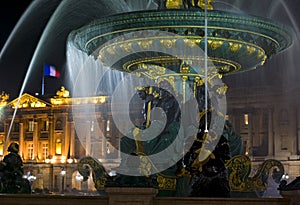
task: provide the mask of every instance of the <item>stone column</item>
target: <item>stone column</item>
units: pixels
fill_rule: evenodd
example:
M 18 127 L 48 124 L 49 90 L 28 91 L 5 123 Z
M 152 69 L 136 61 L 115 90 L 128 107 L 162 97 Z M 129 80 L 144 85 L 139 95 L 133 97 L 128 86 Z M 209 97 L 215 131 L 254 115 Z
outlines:
M 111 188 L 107 188 L 104 190 L 108 193 L 109 201 L 108 205 L 122 205 L 126 204 L 131 205 L 153 205 L 154 198 L 157 194 L 158 192 L 159 191 L 153 188 L 147 188 L 127 187 L 109 187 Z
M 66 119 L 64 137 L 64 147 L 63 156 L 67 157 L 65 158 L 67 159 L 68 157 L 70 145 L 70 125 L 69 121 L 66 120 L 68 119 Z
M 75 130 L 74 126 L 74 122 L 72 121 L 73 122 L 69 122 L 70 138 L 70 156 L 73 157 L 75 156 L 75 137 L 74 128 Z
M 49 122 L 49 129 L 48 133 L 49 131 L 48 141 L 49 145 L 48 143 L 49 154 L 50 156 L 54 156 L 55 155 L 54 144 L 55 137 L 54 134 L 54 124 L 55 126 L 54 117 L 51 115 L 48 116 Z
M 105 119 L 103 120 L 102 121 L 100 127 L 102 133 L 101 134 L 101 157 L 102 159 L 106 159 L 106 135 L 105 137 L 106 133 L 106 123 Z
M 86 137 L 86 148 L 85 146 L 86 152 L 86 156 L 90 156 L 91 148 L 91 135 L 90 128 L 91 124 L 89 121 L 85 124 L 87 124 Z
M 268 156 L 270 157 L 274 157 L 274 138 L 273 121 L 273 111 L 274 110 L 270 109 L 268 111 L 268 119 L 269 117 L 268 122 Z
M 38 144 L 38 136 L 39 138 L 38 131 L 38 124 L 35 120 L 34 122 L 34 126 L 33 139 L 33 149 L 34 155 L 33 155 L 35 160 L 39 159 L 38 158 L 38 147 L 39 149 Z
M 254 141 L 253 136 L 252 129 L 253 123 L 253 119 L 254 115 L 253 114 L 249 112 L 248 115 L 248 132 L 249 146 L 250 150 L 249 151 L 249 156 L 252 160 L 254 157 L 254 148 L 253 145 L 254 147 L 253 139 Z
M 24 145 L 25 147 L 24 142 L 24 125 L 23 123 L 19 123 L 19 129 L 20 127 L 19 134 L 19 155 L 20 155 L 23 160 L 24 158 Z

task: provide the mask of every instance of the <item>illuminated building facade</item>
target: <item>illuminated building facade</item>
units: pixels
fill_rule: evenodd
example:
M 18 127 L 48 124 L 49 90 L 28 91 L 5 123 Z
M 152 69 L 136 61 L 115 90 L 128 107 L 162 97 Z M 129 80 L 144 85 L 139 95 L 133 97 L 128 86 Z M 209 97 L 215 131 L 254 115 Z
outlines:
M 103 112 L 106 108 L 109 98 L 104 96 L 85 98 L 69 98 L 69 92 L 62 87 L 56 96 L 47 101 L 28 94 L 23 94 L 18 102 L 18 98 L 10 102 L 7 102 L 8 96 L 2 93 L 2 107 L 0 127 L 0 154 L 1 158 L 8 153 L 6 149 L 11 142 L 17 142 L 20 146 L 19 153 L 23 160 L 24 164 L 24 174 L 31 177 L 33 185 L 33 189 L 39 190 L 59 192 L 63 191 L 62 187 L 67 190 L 75 189 L 78 190 L 94 190 L 92 179 L 87 182 L 83 182 L 77 171 L 77 160 L 85 156 L 91 155 L 96 156 L 91 152 L 97 152 L 97 158 L 108 167 L 118 166 L 119 158 L 119 154 L 109 147 L 112 146 L 118 148 L 118 144 L 120 135 L 113 126 L 111 122 L 111 116 L 109 112 Z M 91 119 L 84 108 L 80 114 L 80 108 L 91 105 L 95 108 L 92 114 L 95 115 L 95 121 L 87 121 L 84 119 Z M 84 132 L 85 140 L 79 140 L 78 132 Z M 18 107 L 17 113 L 11 127 L 10 126 L 13 117 L 14 109 Z M 78 108 L 79 112 L 76 112 L 76 116 L 72 116 L 72 108 Z M 76 120 L 78 128 L 77 132 L 74 126 Z M 11 133 L 8 137 L 6 133 Z

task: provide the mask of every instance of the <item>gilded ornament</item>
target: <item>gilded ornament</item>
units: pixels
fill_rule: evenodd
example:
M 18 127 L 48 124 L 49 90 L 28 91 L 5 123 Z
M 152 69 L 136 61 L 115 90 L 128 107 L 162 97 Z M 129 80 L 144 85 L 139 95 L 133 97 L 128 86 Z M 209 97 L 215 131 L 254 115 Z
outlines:
M 229 45 L 230 43 L 230 50 L 233 52 L 237 52 L 242 48 L 242 44 L 236 43 L 231 43 L 230 41 Z
M 122 50 L 128 52 L 132 52 L 133 51 L 132 44 L 133 43 L 127 43 L 125 44 L 121 44 L 120 46 Z
M 184 41 L 185 46 L 192 48 L 196 46 L 197 46 L 197 40 L 186 39 L 182 40 Z M 198 43 L 199 45 L 199 40 Z
M 264 65 L 266 61 L 267 57 L 266 55 L 265 55 L 260 65 Z
M 180 9 L 183 5 L 183 0 L 166 0 L 166 8 L 169 9 Z
M 9 94 L 8 94 L 3 91 L 2 92 L 0 96 L 0 106 L 5 106 L 7 103 L 8 98 L 9 100 Z
M 111 47 L 109 47 L 107 48 L 107 52 L 111 55 L 115 55 L 116 53 L 115 46 Z
M 63 87 L 62 85 L 60 90 L 56 92 L 57 97 L 60 98 L 69 98 L 70 96 L 69 91 L 65 89 L 64 85 Z
M 180 67 L 180 73 L 185 74 L 191 73 L 190 72 L 190 66 L 184 63 L 182 63 Z
M 153 41 L 151 40 L 147 40 L 143 41 L 139 41 L 138 44 L 140 48 L 146 50 L 146 49 L 150 49 L 152 46 Z
M 160 174 L 158 174 L 157 177 L 158 186 L 160 190 L 176 190 L 176 186 L 177 182 L 176 178 L 167 177 L 163 176 Z
M 225 95 L 228 89 L 228 86 L 224 84 L 223 86 L 219 87 L 216 91 L 217 93 L 221 95 Z
M 256 48 L 252 46 L 247 46 L 247 54 L 250 55 L 256 51 Z
M 165 47 L 166 48 L 170 48 L 174 46 L 176 42 L 176 39 L 172 40 L 167 39 L 163 40 L 160 40 L 161 45 Z
M 207 1 L 207 10 L 213 10 L 213 6 L 211 4 L 214 0 L 198 0 L 198 2 L 197 6 L 204 10 L 205 9 L 205 5 L 206 1 Z
M 219 49 L 221 46 L 222 48 L 223 42 L 224 41 L 212 41 L 210 45 L 210 47 L 214 50 Z

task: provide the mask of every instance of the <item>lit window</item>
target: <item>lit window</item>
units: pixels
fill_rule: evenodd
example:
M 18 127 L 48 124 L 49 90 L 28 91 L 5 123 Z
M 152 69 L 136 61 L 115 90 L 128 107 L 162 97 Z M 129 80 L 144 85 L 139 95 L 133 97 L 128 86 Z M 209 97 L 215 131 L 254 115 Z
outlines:
M 44 121 L 43 122 L 43 131 L 48 131 L 49 129 L 49 122 L 50 121 L 46 120 Z
M 27 157 L 28 155 L 28 159 L 33 160 L 34 158 L 34 150 L 33 143 L 29 143 L 28 146 L 28 150 L 27 148 L 28 153 Z
M 244 114 L 244 124 L 247 125 L 248 125 L 249 121 L 248 123 L 248 114 Z
M 34 121 L 29 121 L 28 126 L 28 130 L 29 132 L 33 132 L 34 130 Z
M 42 146 L 42 153 L 43 159 L 47 159 L 48 155 L 48 143 L 43 143 Z
M 4 145 L 3 141 L 0 141 L 0 155 L 4 156 L 3 155 L 4 151 Z
M 55 145 L 56 149 L 54 150 L 56 150 L 56 154 L 59 155 L 63 154 L 62 153 L 62 142 L 60 138 L 59 138 L 57 139 L 56 140 L 56 147 Z

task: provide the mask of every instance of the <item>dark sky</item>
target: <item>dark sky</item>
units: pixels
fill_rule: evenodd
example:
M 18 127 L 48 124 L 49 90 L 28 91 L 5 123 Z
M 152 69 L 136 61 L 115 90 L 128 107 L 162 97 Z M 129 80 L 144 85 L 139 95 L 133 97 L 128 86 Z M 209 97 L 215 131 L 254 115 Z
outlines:
M 19 27 L 15 34 L 0 61 L 0 69 L 1 73 L 0 78 L 0 91 L 4 91 L 10 94 L 10 100 L 18 96 L 24 81 L 27 69 L 40 37 L 50 16 L 57 4 L 50 5 L 49 7 L 42 10 L 35 6 L 34 10 L 40 10 L 41 12 L 36 16 L 29 14 L 26 18 L 22 17 L 27 9 L 28 11 L 33 0 L 2 0 L 0 8 L 0 46 L 1 50 L 4 49 L 5 43 L 15 27 Z M 51 61 L 47 62 L 46 61 L 39 63 L 30 76 L 29 82 L 26 85 L 24 91 L 30 93 L 30 94 L 41 93 L 42 81 L 43 63 L 51 64 Z M 45 90 L 52 94 L 60 87 L 62 79 L 54 79 L 47 77 L 49 78 L 45 78 Z M 57 62 L 63 64 L 62 57 L 58 57 Z M 55 86 L 53 89 L 49 88 L 50 84 Z M 41 2 L 46 2 L 46 0 L 34 0 Z M 18 21 L 23 21 L 23 22 L 17 26 Z
M 23 1 L 15 0 L 3 0 L 2 2 L 1 0 L 0 15 L 1 30 L 0 41 L 0 47 L 2 48 L 3 45 L 13 29 L 15 25 L 25 10 L 31 2 L 31 0 L 21 0 Z
M 2 51 L 2 49 L 7 39 L 18 21 L 25 10 L 31 2 L 31 0 L 21 0 L 23 1 L 15 0 L 3 0 L 5 1 L 1 1 L 0 12 L 0 47 Z M 0 91 L 10 92 L 8 93 L 14 92 L 15 94 L 15 90 L 20 90 L 20 81 L 15 79 L 19 79 L 24 78 L 25 72 L 26 71 L 12 72 L 10 69 L 12 68 L 6 68 L 3 64 L 1 60 L 0 63 L 0 68 L 1 72 L 0 83 Z M 16 74 L 19 77 L 15 78 Z
M 30 14 L 21 25 L 19 30 L 12 41 L 8 49 L 0 60 L 0 92 L 4 91 L 12 95 L 10 101 L 18 95 L 22 86 L 30 60 L 35 50 L 39 39 L 44 29 L 47 22 L 61 0 L 1 0 L 0 13 L 0 47 L 1 49 L 18 21 L 25 10 L 31 2 L 38 3 L 35 8 L 35 15 Z M 64 43 L 66 39 L 66 33 L 77 27 L 81 26 L 95 17 L 99 10 L 95 10 L 95 15 L 87 19 L 87 16 L 82 16 L 74 23 L 61 28 L 61 33 L 53 33 L 54 40 L 50 42 L 52 49 L 38 62 L 30 75 L 30 78 L 25 88 L 25 92 L 33 94 L 37 92 L 41 93 L 41 88 L 43 65 L 45 63 L 51 64 L 57 67 L 61 72 L 61 78 L 57 79 L 51 78 L 46 78 L 45 90 L 47 94 L 52 94 L 63 85 L 67 87 L 64 83 L 67 76 L 65 69 L 65 56 Z M 300 0 L 284 0 L 295 19 L 296 25 L 300 25 L 300 14 L 298 10 L 300 9 Z M 234 83 L 246 82 L 244 79 L 251 84 L 251 79 L 264 78 L 260 71 L 248 72 L 243 79 L 239 76 L 235 76 L 231 78 Z M 82 2 L 87 6 L 86 2 L 93 0 L 79 0 L 73 2 Z M 271 75 L 279 76 L 282 74 L 275 70 Z M 300 75 L 298 71 L 297 74 L 292 76 L 298 81 Z M 277 64 L 276 59 L 269 65 L 275 67 Z M 74 12 L 77 16 L 81 12 Z M 60 42 L 55 46 L 58 38 Z M 274 16 L 280 18 L 280 14 Z M 88 6 L 86 9 L 91 10 Z M 284 71 L 284 68 L 279 68 Z

